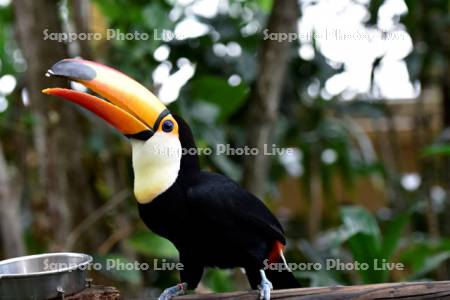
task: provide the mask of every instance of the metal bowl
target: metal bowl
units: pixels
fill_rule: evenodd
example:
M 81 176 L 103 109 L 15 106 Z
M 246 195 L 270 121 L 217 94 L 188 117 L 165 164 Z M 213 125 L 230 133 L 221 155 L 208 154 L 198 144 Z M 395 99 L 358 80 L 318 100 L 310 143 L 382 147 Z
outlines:
M 88 266 L 92 261 L 92 257 L 86 254 L 70 253 L 50 253 L 48 254 L 43 254 L 20 257 L 0 261 L 0 299 L 5 300 L 37 300 L 57 298 L 66 295 L 77 293 L 85 288 L 86 273 Z

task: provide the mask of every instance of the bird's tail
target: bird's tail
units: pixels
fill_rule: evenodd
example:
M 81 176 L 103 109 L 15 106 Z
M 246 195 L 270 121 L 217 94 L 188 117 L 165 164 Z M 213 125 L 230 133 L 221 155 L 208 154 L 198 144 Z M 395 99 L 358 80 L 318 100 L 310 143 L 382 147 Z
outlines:
M 270 268 L 265 270 L 265 273 L 268 279 L 272 284 L 274 289 L 280 289 L 301 288 L 300 284 L 295 277 L 289 268 L 284 257 L 282 250 L 280 250 L 280 254 L 275 264 L 280 267 L 276 268 Z

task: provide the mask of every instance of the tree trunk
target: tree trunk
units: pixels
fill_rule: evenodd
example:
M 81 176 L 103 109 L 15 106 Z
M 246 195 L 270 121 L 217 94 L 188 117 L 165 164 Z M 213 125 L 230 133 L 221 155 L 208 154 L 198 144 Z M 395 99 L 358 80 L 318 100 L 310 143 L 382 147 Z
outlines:
M 16 183 L 18 177 L 17 175 L 13 181 L 8 165 L 4 156 L 2 145 L 0 143 L 0 239 L 2 243 L 2 248 L 4 256 L 8 258 L 25 255 L 25 247 L 22 232 L 20 209 L 20 193 L 17 189 L 20 189 L 21 184 Z
M 81 169 L 79 127 L 76 121 L 76 112 L 70 107 L 41 93 L 42 89 L 52 86 L 66 86 L 65 81 L 45 77 L 46 70 L 59 60 L 67 57 L 66 44 L 45 38 L 45 33 L 62 33 L 62 27 L 60 23 L 58 1 L 50 0 L 33 1 L 27 0 L 14 0 L 15 28 L 17 36 L 23 55 L 27 62 L 26 85 L 34 121 L 33 128 L 33 141 L 38 163 L 37 175 L 33 174 L 36 179 L 32 196 L 33 226 L 36 236 L 42 237 L 42 242 L 47 242 L 51 250 L 60 249 L 69 232 L 71 225 L 71 215 L 69 205 L 70 197 L 76 203 L 80 202 L 80 190 L 77 191 L 74 187 L 79 178 L 69 178 L 69 173 L 78 175 L 82 172 L 69 172 L 68 163 L 75 168 Z
M 90 21 L 91 17 L 90 10 L 90 4 L 91 6 L 90 0 L 73 0 L 69 3 L 71 3 L 71 13 L 76 34 L 77 33 L 84 33 L 91 32 L 90 27 Z M 93 60 L 93 55 L 90 43 L 90 41 L 86 39 L 87 40 L 79 40 L 77 41 L 79 48 L 79 55 L 85 59 L 89 60 Z
M 310 188 L 309 186 L 310 193 L 309 195 L 310 199 L 310 203 L 308 219 L 308 237 L 310 241 L 314 241 L 317 235 L 320 230 L 323 217 L 323 209 L 324 205 L 323 200 L 322 186 L 321 173 L 321 163 L 319 151 L 314 151 L 311 154 L 311 161 L 310 165 L 311 169 L 310 174 Z M 320 148 L 318 147 L 312 147 L 315 148 Z
M 263 154 L 264 145 L 271 144 L 272 132 L 278 118 L 278 113 L 280 101 L 280 96 L 289 59 L 292 42 L 267 39 L 263 42 L 260 58 L 260 68 L 253 91 L 252 89 L 247 119 L 248 121 L 247 142 L 247 146 L 254 148 L 258 148 L 261 152 L 256 156 L 250 156 L 246 158 L 244 168 L 244 186 L 250 191 L 259 196 L 263 196 L 265 185 L 269 170 L 269 157 Z M 271 14 L 269 18 L 267 28 L 270 33 L 289 33 L 296 32 L 296 25 L 299 15 L 299 6 L 297 0 L 278 0 L 274 2 Z

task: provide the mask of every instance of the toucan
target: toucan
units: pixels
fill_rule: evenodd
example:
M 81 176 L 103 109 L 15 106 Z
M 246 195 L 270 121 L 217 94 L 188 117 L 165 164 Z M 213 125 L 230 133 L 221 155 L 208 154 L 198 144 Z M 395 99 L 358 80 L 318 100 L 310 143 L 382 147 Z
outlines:
M 171 113 L 157 97 L 141 84 L 117 70 L 95 62 L 79 59 L 65 59 L 56 63 L 48 70 L 47 75 L 61 77 L 80 83 L 103 98 L 75 90 L 62 88 L 46 88 L 43 93 L 60 97 L 77 104 L 96 114 L 119 131 L 129 139 L 132 149 L 132 164 L 134 175 L 134 194 L 138 204 L 139 215 L 149 229 L 172 242 L 179 252 L 179 259 L 184 268 L 180 271 L 181 283 L 164 290 L 159 299 L 166 300 L 178 295 L 185 294 L 188 289 L 195 289 L 200 281 L 205 267 L 230 268 L 239 267 L 244 270 L 252 289 L 259 289 L 260 298 L 268 300 L 272 289 L 296 288 L 300 285 L 286 264 L 282 250 L 286 242 L 283 229 L 279 222 L 261 200 L 224 175 L 201 171 L 198 155 L 192 150 L 197 148 L 191 131 L 188 125 L 182 118 Z

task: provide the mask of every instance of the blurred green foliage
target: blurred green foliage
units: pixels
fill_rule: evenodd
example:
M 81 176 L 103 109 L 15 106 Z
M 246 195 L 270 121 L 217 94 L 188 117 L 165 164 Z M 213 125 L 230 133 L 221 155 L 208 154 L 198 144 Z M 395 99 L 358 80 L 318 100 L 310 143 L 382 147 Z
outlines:
M 316 200 L 312 186 L 312 180 L 318 180 L 326 200 L 335 200 L 334 182 L 338 179 L 348 194 L 352 193 L 356 180 L 362 177 L 378 177 L 386 189 L 394 187 L 398 198 L 389 199 L 394 209 L 405 200 L 421 204 L 411 211 L 393 210 L 389 217 L 382 220 L 361 207 L 353 206 L 336 209 L 337 202 L 327 206 L 331 221 L 327 220 L 327 230 L 319 232 L 317 241 L 304 241 L 305 231 L 304 220 L 287 223 L 288 232 L 294 232 L 287 256 L 325 264 L 327 257 L 372 264 L 374 259 L 404 263 L 407 268 L 406 272 L 363 270 L 352 272 L 329 270 L 295 273 L 308 286 L 385 282 L 393 280 L 413 280 L 436 277 L 433 273 L 449 258 L 450 240 L 430 238 L 424 224 L 426 197 L 420 192 L 406 192 L 399 184 L 400 178 L 383 159 L 369 153 L 376 147 L 371 144 L 371 138 L 357 125 L 356 117 L 365 117 L 375 122 L 391 118 L 386 102 L 358 98 L 351 101 L 343 101 L 338 97 L 324 99 L 320 93 L 307 93 L 311 85 L 318 91 L 323 90 L 326 80 L 343 69 L 331 66 L 315 44 L 315 58 L 309 61 L 302 60 L 297 53 L 298 44 L 294 43 L 286 81 L 283 91 L 280 118 L 275 125 L 274 143 L 281 147 L 294 147 L 300 149 L 302 173 L 298 175 L 304 196 L 311 202 Z M 98 49 L 97 59 L 113 66 L 157 91 L 160 86 L 153 86 L 152 72 L 162 63 L 154 58 L 154 51 L 163 44 L 171 48 L 167 62 L 170 66 L 170 75 L 179 70 L 179 59 L 186 59 L 195 64 L 195 75 L 182 87 L 177 101 L 170 105 L 171 110 L 183 116 L 191 126 L 199 147 L 213 147 L 219 143 L 239 147 L 245 144 L 245 114 L 258 69 L 258 56 L 262 41 L 262 30 L 272 7 L 272 0 L 237 1 L 231 0 L 229 10 L 234 12 L 220 13 L 212 18 L 197 18 L 210 29 L 209 34 L 193 39 L 165 41 L 160 39 L 138 40 L 111 40 L 104 48 Z M 158 0 L 154 1 L 95 0 L 108 27 L 124 32 L 146 32 L 151 35 L 156 31 L 173 30 L 187 12 L 177 1 Z M 105 254 L 96 254 L 96 261 L 102 263 L 111 258 L 126 263 L 135 258 L 124 254 L 128 248 L 142 261 L 165 258 L 175 260 L 178 253 L 171 243 L 148 231 L 138 219 L 134 206 L 131 201 L 118 213 L 127 214 L 134 230 Z M 419 1 L 407 1 L 410 13 L 403 18 L 413 38 L 421 39 L 428 43 L 427 49 L 436 50 L 437 54 L 427 58 L 429 54 L 417 46 L 407 60 L 411 78 L 419 78 L 424 65 L 437 65 L 441 68 L 447 58 L 440 47 L 432 47 L 441 42 L 433 33 L 442 32 L 448 24 L 448 1 L 432 1 L 430 16 L 438 16 L 432 36 L 423 35 L 424 28 L 417 22 L 422 19 Z M 115 164 L 128 163 L 124 177 L 132 178 L 129 160 L 129 150 L 117 134 L 110 138 L 111 130 L 105 135 L 103 127 L 91 126 L 86 141 L 94 168 L 100 170 L 104 167 L 95 157 L 113 156 Z M 13 37 L 13 16 L 11 6 L 0 7 L 0 74 L 15 74 L 22 83 L 25 65 Z M 102 276 L 134 287 L 140 285 L 162 288 L 172 284 L 178 275 L 175 271 L 158 274 L 148 271 L 129 271 L 103 272 Z M 241 180 L 243 157 L 235 156 L 201 156 L 202 167 L 223 173 L 236 180 Z M 229 291 L 237 287 L 229 271 L 209 270 L 204 277 L 204 284 L 213 291 Z M 106 202 L 115 192 L 109 181 L 96 174 L 90 174 L 100 203 Z M 276 184 L 286 175 L 286 169 L 277 158 L 273 158 L 271 175 L 266 184 L 272 192 L 268 199 L 277 196 Z M 240 56 L 215 55 L 214 46 L 220 44 L 224 47 L 231 42 L 238 43 L 241 52 Z M 448 144 L 435 144 L 422 151 L 424 156 L 448 155 L 450 151 Z M 384 2 L 373 0 L 369 6 L 370 15 L 365 26 L 375 26 L 379 9 Z M 26 241 L 30 253 L 46 251 L 45 245 L 38 244 L 27 227 Z M 99 231 L 113 231 L 118 226 L 108 214 L 97 227 Z M 12 127 L 5 122 L 10 110 L 0 114 L 0 132 L 7 132 Z M 256 21 L 260 26 L 253 32 L 243 34 L 242 29 L 251 23 Z M 238 75 L 242 81 L 235 86 L 228 84 L 231 75 Z M 29 117 L 24 117 L 16 127 L 33 125 Z M 325 160 L 324 153 L 332 154 Z
M 178 258 L 178 252 L 171 242 L 153 233 L 151 233 L 147 230 L 142 230 L 134 233 L 128 238 L 127 243 L 139 254 L 145 255 L 150 257 L 169 258 Z
M 372 214 L 363 208 L 355 206 L 351 206 L 340 209 L 342 225 L 335 229 L 327 231 L 321 235 L 316 244 L 312 245 L 303 240 L 301 248 L 310 262 L 318 262 L 326 266 L 329 259 L 351 264 L 355 262 L 368 264 L 369 268 L 359 267 L 352 270 L 335 267 L 322 269 L 316 272 L 297 272 L 298 276 L 311 280 L 311 285 L 316 286 L 339 284 L 362 284 L 379 283 L 402 280 L 427 280 L 429 275 L 445 262 L 450 256 L 450 245 L 447 239 L 434 240 L 424 237 L 407 237 L 404 233 L 408 228 L 414 215 L 417 211 L 413 209 L 400 213 L 388 221 L 381 222 Z M 379 268 L 382 264 L 389 267 L 374 269 L 375 263 Z M 402 263 L 401 270 L 392 265 Z

